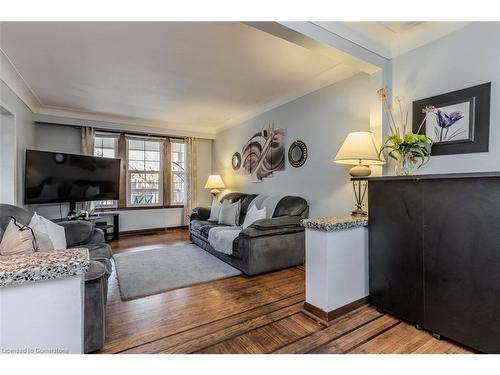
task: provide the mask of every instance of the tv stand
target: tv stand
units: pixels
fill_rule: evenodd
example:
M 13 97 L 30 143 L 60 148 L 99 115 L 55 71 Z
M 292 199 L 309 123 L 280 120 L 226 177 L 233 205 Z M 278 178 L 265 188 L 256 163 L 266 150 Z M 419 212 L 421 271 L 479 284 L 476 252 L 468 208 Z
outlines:
M 105 237 L 106 242 L 120 239 L 119 238 L 119 213 L 115 212 L 110 212 L 108 213 L 102 213 L 91 215 L 88 217 L 69 216 L 63 219 L 54 219 L 53 221 L 57 223 L 62 222 L 76 220 L 80 220 L 93 222 L 96 228 L 103 230 Z M 107 222 L 109 218 L 112 218 L 112 223 Z
M 76 202 L 72 201 L 70 202 L 69 203 L 69 208 L 68 215 L 67 213 L 68 218 L 76 217 L 77 215 L 76 206 Z

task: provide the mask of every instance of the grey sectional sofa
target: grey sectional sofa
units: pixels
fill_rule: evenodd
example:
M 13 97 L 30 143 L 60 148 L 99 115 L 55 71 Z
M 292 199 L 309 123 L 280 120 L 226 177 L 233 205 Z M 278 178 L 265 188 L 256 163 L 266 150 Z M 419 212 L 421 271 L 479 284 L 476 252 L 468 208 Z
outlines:
M 107 300 L 108 278 L 112 271 L 112 264 L 110 260 L 112 256 L 111 247 L 105 243 L 104 234 L 101 230 L 94 227 L 90 222 L 84 221 L 67 221 L 58 223 L 65 228 L 66 241 L 68 249 L 73 248 L 86 248 L 89 250 L 90 262 L 90 267 L 85 276 L 84 328 L 84 352 L 89 353 L 98 350 L 104 345 L 105 335 L 105 308 Z M 20 223 L 25 225 L 29 224 L 33 213 L 22 208 L 6 204 L 0 204 L 0 228 L 5 230 L 12 216 Z
M 191 241 L 220 259 L 240 270 L 247 275 L 254 275 L 298 265 L 304 263 L 305 245 L 305 236 L 304 229 L 300 225 L 300 220 L 308 217 L 309 207 L 307 203 L 303 198 L 292 196 L 286 196 L 279 201 L 271 218 L 259 220 L 241 232 L 233 243 L 233 254 L 229 255 L 216 251 L 208 241 L 208 234 L 211 228 L 221 226 L 219 223 L 207 221 L 210 215 L 210 208 L 199 207 L 194 209 L 190 216 L 189 232 Z M 251 202 L 258 195 L 239 193 L 229 193 L 221 199 L 230 199 L 232 202 L 241 201 L 241 207 L 239 225 L 242 225 Z

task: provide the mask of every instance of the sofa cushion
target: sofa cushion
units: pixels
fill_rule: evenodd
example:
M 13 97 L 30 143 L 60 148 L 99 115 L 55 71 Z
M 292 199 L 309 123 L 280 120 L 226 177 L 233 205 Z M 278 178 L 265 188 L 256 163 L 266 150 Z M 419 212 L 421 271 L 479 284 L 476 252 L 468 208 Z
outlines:
M 211 222 L 207 220 L 191 220 L 190 223 L 190 229 L 192 232 L 196 232 L 199 233 L 200 231 L 200 227 L 210 224 L 217 224 L 217 222 Z
M 227 225 L 215 223 L 211 223 L 201 226 L 199 229 L 199 234 L 203 237 L 208 240 L 209 230 L 215 227 L 220 227 L 227 226 Z
M 0 227 L 5 231 L 10 221 L 11 216 L 15 217 L 18 223 L 25 225 L 28 225 L 30 221 L 33 214 L 25 209 L 15 206 L 7 204 L 0 204 Z
M 93 232 L 94 228 L 94 224 L 88 221 L 78 220 L 74 220 L 70 221 L 65 221 L 58 223 L 65 228 L 66 242 L 68 247 L 74 247 L 88 243 L 91 239 Z
M 282 198 L 275 208 L 274 213 L 272 217 L 291 216 L 300 216 L 306 213 L 308 206 L 307 201 L 300 197 L 292 196 L 287 196 Z
M 240 217 L 239 220 L 238 225 L 242 225 L 244 221 L 250 205 L 253 200 L 259 195 L 255 194 L 251 194 L 249 195 L 248 195 L 244 198 L 241 201 Z
M 233 192 L 235 193 L 229 193 L 222 197 L 221 200 L 221 201 L 225 200 L 229 200 L 232 204 L 233 203 L 237 201 L 241 201 L 245 198 L 246 198 L 248 194 L 243 193 L 239 193 Z

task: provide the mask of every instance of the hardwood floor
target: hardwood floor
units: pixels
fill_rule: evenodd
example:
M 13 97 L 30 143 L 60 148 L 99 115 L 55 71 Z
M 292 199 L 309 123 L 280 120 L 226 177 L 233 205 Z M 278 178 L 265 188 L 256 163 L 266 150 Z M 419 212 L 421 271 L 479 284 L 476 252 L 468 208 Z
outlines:
M 326 327 L 302 311 L 304 299 L 304 267 L 296 267 L 253 277 L 239 276 L 196 285 L 126 302 L 121 301 L 115 273 L 110 276 L 106 323 L 106 343 L 100 353 L 470 353 L 470 350 L 445 340 L 436 340 L 429 334 L 388 315 L 381 314 L 369 305 L 364 306 L 335 320 L 330 326 Z M 184 244 L 188 242 L 187 230 L 177 229 L 144 235 L 125 236 L 111 244 L 114 253 L 133 251 Z

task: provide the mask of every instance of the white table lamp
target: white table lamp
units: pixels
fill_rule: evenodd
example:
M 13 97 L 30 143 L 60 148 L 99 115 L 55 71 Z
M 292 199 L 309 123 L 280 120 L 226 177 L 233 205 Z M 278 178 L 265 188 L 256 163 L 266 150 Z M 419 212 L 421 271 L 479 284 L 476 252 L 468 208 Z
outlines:
M 217 189 L 224 189 L 225 185 L 220 175 L 210 175 L 207 180 L 206 184 L 205 185 L 205 189 L 212 189 L 210 192 L 214 197 L 218 195 L 221 191 Z
M 371 173 L 370 165 L 382 165 L 386 163 L 381 154 L 379 157 L 379 152 L 373 134 L 369 131 L 358 131 L 349 133 L 334 159 L 335 163 L 354 165 L 349 171 L 350 176 L 355 177 L 352 182 L 356 201 L 356 207 L 352 214 L 355 215 L 366 216 L 367 212 L 363 208 L 363 201 L 366 194 L 367 187 L 367 183 L 366 179 Z
M 382 165 L 386 163 L 382 156 L 379 156 L 373 133 L 369 131 L 358 131 L 349 133 L 334 159 L 335 163 L 354 165 L 356 165 L 350 169 L 349 174 L 353 177 L 366 177 L 371 174 L 370 165 Z

